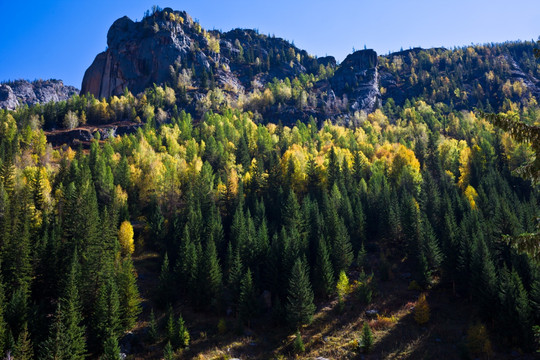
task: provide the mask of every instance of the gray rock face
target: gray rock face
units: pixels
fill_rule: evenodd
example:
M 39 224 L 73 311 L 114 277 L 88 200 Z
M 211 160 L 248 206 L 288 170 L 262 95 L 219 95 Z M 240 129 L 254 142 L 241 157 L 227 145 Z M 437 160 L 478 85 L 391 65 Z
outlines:
M 379 76 L 377 67 L 378 61 L 377 53 L 373 50 L 361 50 L 347 56 L 335 73 L 333 78 L 330 81 L 333 91 L 339 96 L 347 94 L 352 110 L 362 110 L 368 112 L 372 112 L 376 107 L 381 98 L 379 87 Z
M 16 81 L 0 84 L 0 108 L 12 110 L 21 105 L 33 105 L 39 103 L 46 103 L 52 101 L 61 101 L 66 100 L 70 97 L 78 93 L 78 89 L 72 86 L 65 86 L 61 80 L 38 80 L 31 82 L 24 80 L 16 80 Z
M 202 72 L 213 73 L 218 87 L 237 93 L 252 87 L 252 81 L 259 72 L 266 74 L 260 77 L 264 83 L 276 78 L 281 79 L 287 77 L 291 78 L 307 72 L 316 72 L 319 66 L 317 60 L 283 39 L 261 35 L 253 30 L 235 29 L 225 33 L 217 31 L 205 31 L 184 12 L 165 9 L 161 12 L 135 23 L 126 16 L 114 22 L 107 35 L 108 50 L 97 55 L 91 66 L 87 70 L 82 81 L 81 94 L 91 93 L 98 98 L 121 94 L 126 86 L 134 95 L 153 85 L 171 81 L 171 68 L 193 69 L 199 78 L 194 80 L 200 84 Z M 335 59 L 328 57 L 324 61 L 324 65 L 330 64 L 335 67 Z M 219 44 L 220 51 L 214 52 L 216 40 Z
M 87 70 L 83 78 L 81 94 L 90 93 L 99 98 L 122 94 L 126 87 L 135 95 L 154 85 L 172 83 L 176 85 L 182 71 L 191 73 L 189 94 L 193 104 L 204 95 L 209 87 L 207 82 L 211 78 L 214 85 L 233 97 L 255 88 L 261 89 L 275 78 L 291 80 L 302 74 L 317 74 L 321 65 L 336 69 L 333 78 L 320 81 L 314 89 L 314 95 L 321 94 L 322 108 L 313 105 L 300 107 L 293 102 L 273 106 L 265 110 L 264 117 L 269 120 L 280 120 L 286 124 L 292 124 L 298 120 L 308 120 L 310 116 L 317 118 L 332 118 L 354 110 L 373 111 L 378 105 L 380 98 L 376 51 L 370 50 L 358 51 L 350 55 L 338 66 L 334 57 L 328 56 L 317 59 L 283 39 L 259 34 L 256 30 L 236 29 L 223 33 L 216 31 L 205 31 L 184 12 L 165 9 L 135 23 L 125 16 L 114 22 L 107 35 L 108 49 L 97 55 L 93 63 Z
M 197 24 L 184 12 L 175 12 L 166 8 L 163 13 L 172 14 L 183 19 L 182 21 L 169 20 L 166 16 L 158 16 L 152 21 L 146 19 L 140 22 L 134 22 L 127 17 L 123 17 L 114 22 L 108 32 L 107 38 L 108 48 L 105 52 L 98 54 L 92 64 L 85 73 L 82 84 L 81 94 L 91 93 L 98 98 L 121 94 L 127 86 L 131 92 L 137 94 L 154 84 L 161 84 L 171 80 L 171 66 L 181 64 L 188 69 L 193 68 L 197 70 L 215 71 L 219 70 L 220 76 L 224 83 L 236 83 L 224 63 L 219 54 L 212 54 L 196 48 L 204 44 L 208 44 L 208 40 Z

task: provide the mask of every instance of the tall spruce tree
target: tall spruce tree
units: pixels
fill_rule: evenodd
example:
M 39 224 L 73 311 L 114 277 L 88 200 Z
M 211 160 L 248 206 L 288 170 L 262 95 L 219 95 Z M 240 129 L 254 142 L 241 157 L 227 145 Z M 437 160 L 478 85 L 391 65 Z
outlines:
M 255 290 L 250 269 L 248 268 L 245 274 L 242 279 L 240 286 L 239 305 L 239 316 L 242 321 L 250 325 L 251 319 L 257 315 L 258 309 L 257 299 Z
M 211 306 L 214 311 L 218 312 L 220 306 L 222 294 L 222 274 L 221 267 L 219 262 L 215 244 L 211 236 L 208 240 L 204 255 L 201 283 L 202 291 L 202 295 L 201 300 L 204 299 L 204 303 Z
M 297 259 L 292 269 L 289 282 L 286 309 L 286 315 L 288 324 L 293 328 L 297 328 L 303 324 L 307 324 L 311 322 L 314 313 L 316 308 L 313 302 L 313 293 L 309 278 L 304 264 L 301 259 Z
M 130 257 L 129 257 L 121 261 L 119 272 L 117 276 L 120 310 L 120 321 L 123 329 L 126 330 L 133 328 L 141 311 L 141 301 L 136 282 L 136 278 L 135 271 L 133 267 L 133 263 Z
M 92 316 L 92 334 L 98 345 L 102 345 L 111 338 L 116 339 L 118 335 L 120 335 L 122 327 L 120 320 L 119 298 L 117 285 L 112 275 L 108 275 L 102 280 L 101 285 L 98 291 L 98 296 Z
M 62 308 L 59 315 L 59 320 L 65 329 L 65 335 L 67 342 L 66 350 L 72 360 L 84 359 L 86 355 L 86 350 L 85 327 L 83 323 L 82 311 L 77 283 L 80 274 L 78 253 L 75 250 L 72 260 L 71 268 L 68 277 L 63 297 L 60 301 Z
M 330 259 L 329 253 L 326 246 L 326 240 L 321 236 L 318 241 L 317 252 L 314 275 L 314 283 L 318 294 L 323 297 L 328 297 L 332 292 L 334 288 L 334 275 L 332 265 Z

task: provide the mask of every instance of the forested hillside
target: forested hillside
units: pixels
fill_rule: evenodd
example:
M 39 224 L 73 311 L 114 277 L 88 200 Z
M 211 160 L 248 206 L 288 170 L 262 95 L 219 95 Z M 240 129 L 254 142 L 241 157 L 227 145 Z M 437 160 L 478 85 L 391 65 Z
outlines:
M 281 358 L 325 356 L 331 358 L 420 358 L 436 356 L 443 358 L 506 358 L 512 354 L 528 359 L 539 347 L 536 326 L 540 325 L 540 271 L 538 264 L 509 245 L 504 237 L 536 232 L 540 198 L 537 185 L 516 175 L 515 170 L 535 158 L 530 144 L 519 142 L 483 118 L 474 108 L 500 112 L 538 126 L 540 119 L 536 83 L 540 67 L 533 56 L 533 44 L 521 42 L 454 49 L 412 50 L 377 58 L 370 75 L 379 77 L 373 112 L 356 109 L 346 100 L 350 94 L 360 94 L 354 75 L 346 85 L 347 64 L 359 63 L 354 56 L 340 65 L 321 66 L 317 72 L 271 80 L 262 87 L 237 93 L 217 87 L 211 78 L 194 80 L 182 66 L 171 71 L 177 81 L 155 85 L 134 96 L 126 87 L 123 93 L 97 100 L 93 95 L 76 95 L 66 101 L 0 111 L 0 354 L 18 359 L 118 359 L 121 351 L 129 358 Z M 69 141 L 51 144 L 47 139 L 65 132 L 71 129 Z M 400 332 L 419 334 L 417 339 L 392 341 Z M 342 92 L 325 103 L 328 85 Z M 308 115 L 291 122 L 291 108 Z M 129 131 L 119 132 L 122 124 L 129 124 Z M 257 61 L 245 54 L 244 62 Z M 79 137 L 85 131 L 94 138 Z

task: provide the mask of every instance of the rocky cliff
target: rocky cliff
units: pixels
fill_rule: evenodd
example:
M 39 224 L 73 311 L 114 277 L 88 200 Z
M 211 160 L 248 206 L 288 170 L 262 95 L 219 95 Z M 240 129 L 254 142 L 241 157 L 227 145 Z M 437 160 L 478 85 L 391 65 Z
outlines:
M 265 82 L 273 77 L 282 78 L 316 70 L 317 66 L 316 60 L 282 39 L 259 35 L 255 31 L 238 29 L 225 33 L 214 31 L 206 31 L 185 12 L 174 11 L 168 8 L 143 19 L 139 22 L 134 22 L 126 16 L 114 22 L 107 35 L 108 50 L 97 55 L 94 61 L 85 73 L 80 93 L 90 93 L 99 98 L 122 94 L 126 87 L 135 94 L 154 84 L 174 83 L 183 70 L 189 72 L 191 84 L 197 87 L 203 85 L 207 79 L 215 80 L 217 86 L 231 91 L 238 92 L 250 87 L 255 76 L 264 67 L 265 75 L 261 81 Z
M 38 80 L 31 82 L 24 80 L 17 80 L 0 84 L 0 108 L 12 110 L 21 105 L 33 105 L 39 103 L 46 103 L 52 101 L 59 101 L 66 100 L 80 91 L 72 86 L 65 86 L 61 80 Z
M 200 115 L 205 110 L 196 110 L 199 102 L 213 89 L 220 89 L 231 102 L 240 99 L 245 109 L 260 113 L 265 121 L 282 121 L 285 125 L 314 116 L 320 120 L 345 117 L 356 111 L 371 112 L 391 99 L 397 105 L 402 106 L 407 99 L 421 98 L 432 104 L 438 103 L 461 109 L 477 106 L 498 109 L 507 98 L 515 102 L 528 96 L 540 96 L 540 71 L 536 67 L 529 43 L 520 43 L 489 47 L 483 46 L 450 50 L 442 48 L 425 49 L 415 48 L 381 56 L 372 50 L 357 51 L 347 56 L 340 65 L 332 56 L 316 58 L 283 39 L 259 34 L 256 30 L 236 29 L 226 32 L 205 30 L 186 13 L 167 8 L 147 15 L 138 23 L 124 17 L 114 22 L 107 35 L 108 49 L 97 56 L 84 75 L 81 94 L 90 93 L 99 98 L 122 94 L 127 86 L 132 93 L 137 94 L 154 85 L 167 84 L 176 90 L 178 106 Z M 265 87 L 272 89 L 273 98 L 267 98 L 251 107 L 245 100 L 259 89 L 263 93 Z M 278 93 L 274 79 L 287 79 L 291 94 Z M 13 102 L 13 97 L 6 97 L 6 101 Z M 498 80 L 493 80 L 493 69 Z
M 381 97 L 379 89 L 378 60 L 377 53 L 373 50 L 361 50 L 347 56 L 336 71 L 330 82 L 333 90 L 338 97 L 347 94 L 349 100 L 351 111 L 362 110 L 368 112 L 373 111 L 379 104 Z
M 262 88 L 274 79 L 293 79 L 301 75 L 317 75 L 321 67 L 334 69 L 338 66 L 335 59 L 330 56 L 317 59 L 283 39 L 260 34 L 255 30 L 235 29 L 224 33 L 217 31 L 206 31 L 186 13 L 167 8 L 145 17 L 141 22 L 134 22 L 126 17 L 118 19 L 111 27 L 107 36 L 108 49 L 98 55 L 83 77 L 81 94 L 90 93 L 99 98 L 120 95 L 127 86 L 134 95 L 153 85 L 166 83 L 177 88 L 182 87 L 191 93 L 193 99 L 199 99 L 211 88 L 218 87 L 234 98 L 255 88 Z M 325 79 L 313 89 L 314 98 L 328 97 L 328 103 L 335 104 L 335 97 L 342 105 L 341 96 L 349 97 L 351 109 L 371 111 L 376 107 L 380 96 L 378 88 L 377 55 L 373 50 L 358 51 L 346 58 L 332 80 Z M 337 115 L 347 109 L 340 104 L 332 114 L 327 113 L 326 103 L 310 108 L 299 108 L 293 103 L 267 108 L 265 114 L 269 119 L 282 118 L 286 122 L 313 116 Z

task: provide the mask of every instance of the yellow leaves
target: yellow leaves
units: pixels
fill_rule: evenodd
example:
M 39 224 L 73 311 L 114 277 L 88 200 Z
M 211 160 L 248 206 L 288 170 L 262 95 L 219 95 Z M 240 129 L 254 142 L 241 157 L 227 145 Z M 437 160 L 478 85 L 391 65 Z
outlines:
M 64 156 L 67 160 L 72 161 L 74 158 L 76 154 L 76 152 L 69 147 L 68 148 L 68 149 L 64 151 Z
M 392 179 L 398 183 L 401 181 L 404 170 L 407 171 L 414 183 L 418 185 L 421 181 L 420 170 L 420 164 L 415 155 L 413 150 L 407 148 L 401 144 L 391 144 L 387 143 L 377 149 L 375 153 L 375 158 L 384 160 L 384 161 L 389 169 L 390 177 Z
M 209 50 L 214 53 L 219 53 L 220 51 L 220 40 L 217 38 L 209 34 L 208 33 L 207 41 Z
M 464 191 L 469 183 L 470 179 L 470 166 L 471 150 L 469 147 L 465 147 L 460 153 L 459 166 L 459 170 L 460 174 L 458 182 L 459 187 Z
M 460 159 L 461 153 L 463 149 L 467 148 L 467 144 L 466 141 L 462 140 L 459 141 L 455 139 L 445 139 L 441 141 L 438 147 L 439 157 L 442 166 L 444 170 L 448 171 L 452 174 L 452 178 L 455 179 L 459 172 Z
M 478 196 L 478 195 L 475 189 L 470 185 L 468 185 L 464 192 L 464 194 L 468 201 L 472 209 L 476 209 L 477 208 L 476 204 L 476 200 Z
M 118 239 L 120 244 L 121 250 L 123 256 L 129 256 L 133 254 L 134 250 L 134 238 L 133 240 L 134 233 L 132 225 L 129 221 L 124 221 L 121 225 L 118 232 Z
M 467 347 L 472 354 L 477 355 L 483 354 L 484 355 L 491 356 L 493 353 L 491 342 L 488 334 L 485 325 L 480 323 L 475 325 L 470 326 L 467 332 Z
M 422 325 L 428 322 L 430 317 L 430 310 L 429 305 L 426 299 L 426 296 L 423 292 L 419 297 L 419 298 L 414 309 L 414 318 L 416 322 L 420 325 Z
M 0 136 L 4 137 L 7 141 L 12 141 L 17 131 L 17 126 L 15 120 L 12 115 L 8 113 L 5 121 L 3 121 L 0 125 Z
M 379 109 L 376 109 L 375 112 L 369 114 L 367 118 L 370 123 L 374 124 L 378 124 L 381 128 L 385 128 L 388 124 L 388 119 L 386 115 Z
M 349 294 L 351 290 L 351 287 L 349 283 L 349 280 L 345 272 L 346 271 L 341 271 L 339 275 L 339 277 L 338 281 L 336 285 L 336 289 L 338 294 L 339 299 L 343 299 L 345 295 Z

